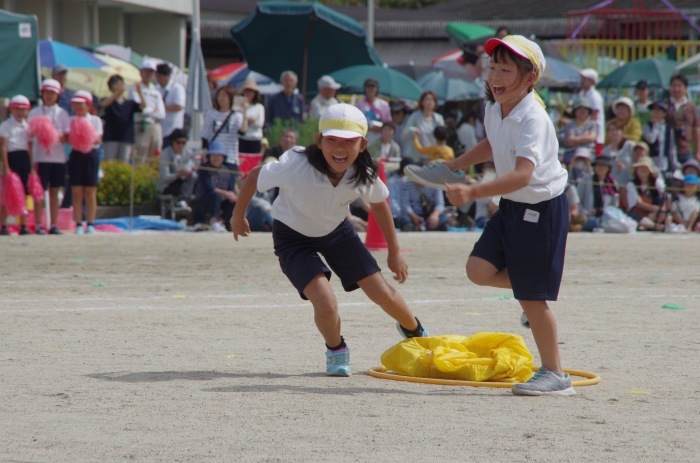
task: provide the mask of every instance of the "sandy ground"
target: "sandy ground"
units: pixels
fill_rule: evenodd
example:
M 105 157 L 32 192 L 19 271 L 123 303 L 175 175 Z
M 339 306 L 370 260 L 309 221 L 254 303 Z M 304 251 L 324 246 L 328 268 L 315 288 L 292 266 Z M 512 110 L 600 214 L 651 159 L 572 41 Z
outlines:
M 599 385 L 578 388 L 576 396 L 565 398 L 517 398 L 504 389 L 435 386 L 377 379 L 366 374 L 387 348 L 400 340 L 391 320 L 359 291 L 339 294 L 345 336 L 352 352 L 352 378 L 324 377 L 324 347 L 314 325 L 310 305 L 299 298 L 279 270 L 268 234 L 257 234 L 236 244 L 229 235 L 183 233 L 44 237 L 3 237 L 0 241 L 0 462 L 483 462 L 697 462 L 700 449 L 700 343 L 697 336 L 700 318 L 700 236 L 579 234 L 570 236 L 565 277 L 559 301 L 553 305 L 559 324 L 564 367 L 594 372 L 603 377 Z M 463 265 L 477 235 L 473 233 L 411 234 L 400 234 L 412 275 L 400 289 L 432 334 L 471 334 L 482 330 L 520 333 L 536 356 L 532 333 L 519 325 L 520 308 L 506 291 L 474 286 L 466 281 Z M 668 302 L 680 305 L 684 310 L 663 309 Z M 386 253 L 378 252 L 379 263 L 385 268 Z

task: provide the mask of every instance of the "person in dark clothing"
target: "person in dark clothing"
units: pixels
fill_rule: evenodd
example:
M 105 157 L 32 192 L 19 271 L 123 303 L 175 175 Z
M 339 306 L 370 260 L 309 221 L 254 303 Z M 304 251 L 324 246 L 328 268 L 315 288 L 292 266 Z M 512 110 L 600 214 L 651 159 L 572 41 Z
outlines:
M 104 161 L 117 160 L 128 163 L 135 140 L 134 127 L 134 115 L 145 107 L 145 99 L 141 93 L 140 83 L 135 84 L 135 89 L 141 97 L 141 103 L 126 98 L 127 92 L 123 78 L 117 73 L 109 78 L 108 86 L 113 95 L 102 100 L 100 105 L 104 110 Z
M 195 231 L 203 231 L 209 229 L 216 232 L 226 232 L 225 224 L 229 222 L 238 197 L 235 188 L 236 175 L 231 165 L 225 163 L 226 155 L 226 147 L 220 142 L 216 140 L 210 143 L 207 155 L 207 159 L 200 167 L 197 179 L 195 193 L 195 207 L 193 213 L 193 218 L 195 225 Z

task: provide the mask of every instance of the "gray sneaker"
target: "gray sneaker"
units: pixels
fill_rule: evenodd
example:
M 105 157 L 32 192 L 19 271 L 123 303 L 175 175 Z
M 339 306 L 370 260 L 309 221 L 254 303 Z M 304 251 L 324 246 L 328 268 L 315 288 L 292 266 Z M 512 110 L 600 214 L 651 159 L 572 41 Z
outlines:
M 464 172 L 460 170 L 455 172 L 452 171 L 441 162 L 435 162 L 427 166 L 407 165 L 404 171 L 405 175 L 412 181 L 418 184 L 438 189 L 445 190 L 444 183 L 466 183 Z
M 521 315 L 520 320 L 520 322 L 524 327 L 529 328 L 530 328 L 529 320 L 528 320 L 527 316 L 524 311 Z
M 525 383 L 521 383 L 515 384 L 512 388 L 513 395 L 526 395 L 530 396 L 553 395 L 568 396 L 575 395 L 575 391 L 572 386 L 570 375 L 565 372 L 563 378 L 544 367 L 541 367 L 530 380 Z

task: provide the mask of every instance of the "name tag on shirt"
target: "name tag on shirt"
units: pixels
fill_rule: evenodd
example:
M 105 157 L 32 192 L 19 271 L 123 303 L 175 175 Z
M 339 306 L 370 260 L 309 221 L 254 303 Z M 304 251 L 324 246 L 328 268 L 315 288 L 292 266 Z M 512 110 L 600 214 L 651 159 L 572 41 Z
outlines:
M 526 209 L 525 212 L 523 221 L 534 223 L 538 223 L 540 215 L 540 213 L 536 211 L 528 209 Z

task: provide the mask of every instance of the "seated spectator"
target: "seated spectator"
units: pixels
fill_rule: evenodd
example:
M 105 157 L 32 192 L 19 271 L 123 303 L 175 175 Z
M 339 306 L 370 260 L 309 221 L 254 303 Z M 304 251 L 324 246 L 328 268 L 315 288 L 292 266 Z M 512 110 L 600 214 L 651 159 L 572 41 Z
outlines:
M 592 179 L 592 173 L 591 162 L 593 157 L 590 149 L 585 147 L 578 147 L 571 161 L 569 168 L 569 183 L 576 185 L 580 199 L 583 201 L 584 197 L 584 191 L 590 188 Z M 579 212 L 584 214 L 588 212 L 585 207 Z
M 650 149 L 650 155 L 655 165 L 660 172 L 673 172 L 680 167 L 676 154 L 676 147 L 673 128 L 671 124 L 667 122 L 668 107 L 664 101 L 658 101 L 649 105 L 651 116 L 650 120 L 643 125 L 643 139 L 648 145 Z
M 125 162 L 129 161 L 135 141 L 134 115 L 144 109 L 147 101 L 143 96 L 140 82 L 134 86 L 135 93 L 140 95 L 140 102 L 126 98 L 127 92 L 123 78 L 119 75 L 114 75 L 109 78 L 107 84 L 112 95 L 101 100 L 100 105 L 103 109 L 104 115 L 103 160 L 107 161 L 114 160 Z
M 447 145 L 447 140 L 448 132 L 446 126 L 437 126 L 433 131 L 433 136 L 436 142 L 436 145 L 428 146 L 425 147 L 421 144 L 418 130 L 414 131 L 413 141 L 413 145 L 416 151 L 420 153 L 422 160 L 430 162 L 440 160 L 444 160 L 448 161 L 454 159 L 454 151 L 451 147 Z
M 468 111 L 463 117 L 458 126 L 456 131 L 459 142 L 463 148 L 463 152 L 469 151 L 471 149 L 478 143 L 476 134 L 477 116 L 474 111 Z
M 690 159 L 682 164 L 681 169 L 683 176 L 687 175 L 692 174 L 696 175 L 700 177 L 700 163 L 694 159 Z
M 394 140 L 395 130 L 395 126 L 390 122 L 386 122 L 382 127 L 380 135 L 380 138 L 371 143 L 368 148 L 373 160 L 377 160 L 381 158 L 401 158 L 401 149 L 398 143 Z
M 195 171 L 195 158 L 194 153 L 186 149 L 187 139 L 187 133 L 182 129 L 175 129 L 171 132 L 169 142 L 159 158 L 159 177 L 156 188 L 157 192 L 162 195 L 170 195 L 177 199 L 176 207 L 180 210 L 186 211 L 190 209 L 188 203 L 193 193 L 195 182 L 197 175 Z
M 689 174 L 684 176 L 683 185 L 683 190 L 673 202 L 671 209 L 673 219 L 675 224 L 682 225 L 687 232 L 700 231 L 700 223 L 698 223 L 698 215 L 700 211 L 700 201 L 698 198 L 698 187 L 699 179 L 696 174 Z
M 663 230 L 665 221 L 664 193 L 665 185 L 650 157 L 645 155 L 632 165 L 632 178 L 620 192 L 620 207 L 639 224 L 638 230 Z
M 590 104 L 586 98 L 582 97 L 577 99 L 573 107 L 574 119 L 566 124 L 562 130 L 563 143 L 565 147 L 564 156 L 564 161 L 568 166 L 571 162 L 578 147 L 583 147 L 593 151 L 595 148 L 595 143 L 597 136 L 597 123 L 591 119 L 592 108 Z
M 642 136 L 642 129 L 641 124 L 638 118 L 634 117 L 634 104 L 630 98 L 622 97 L 614 101 L 612 105 L 612 110 L 615 117 L 609 122 L 613 122 L 621 127 L 626 138 L 635 141 L 640 141 Z
M 608 122 L 606 127 L 607 133 L 607 137 L 609 141 L 602 150 L 602 154 L 611 158 L 614 160 L 612 174 L 619 185 L 626 185 L 630 178 L 630 170 L 632 162 L 632 157 L 635 144 L 634 142 L 625 138 L 621 128 L 614 122 Z
M 611 173 L 614 162 L 612 158 L 603 155 L 593 160 L 593 167 L 594 171 L 590 188 L 585 189 L 585 197 L 581 198 L 582 208 L 585 212 L 587 219 L 583 227 L 583 231 L 593 231 L 594 228 L 600 227 L 601 219 L 605 208 L 609 206 L 618 206 L 619 198 L 619 191 L 616 183 Z
M 227 154 L 227 150 L 223 143 L 216 140 L 210 143 L 207 155 L 207 160 L 201 165 L 196 184 L 194 216 L 195 231 L 202 231 L 208 229 L 217 232 L 226 232 L 226 225 L 230 219 L 238 197 L 235 188 L 236 175 L 225 162 Z
M 442 190 L 421 186 L 411 181 L 404 176 L 401 180 L 401 187 L 399 193 L 400 212 L 398 218 L 398 227 L 405 231 L 425 231 L 446 230 L 449 216 L 445 211 L 445 202 Z M 403 158 L 400 165 L 405 169 L 406 165 L 416 163 Z
M 292 128 L 285 129 L 280 137 L 278 145 L 267 149 L 264 154 L 263 158 L 263 162 L 267 162 L 278 159 L 283 153 L 297 145 L 298 141 L 298 133 L 296 129 Z

